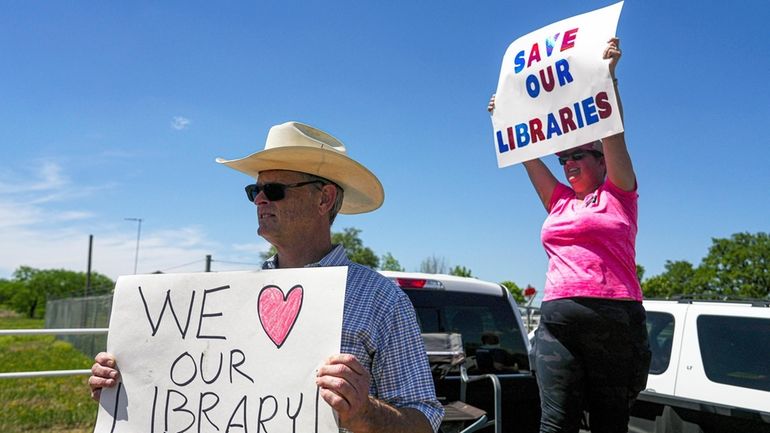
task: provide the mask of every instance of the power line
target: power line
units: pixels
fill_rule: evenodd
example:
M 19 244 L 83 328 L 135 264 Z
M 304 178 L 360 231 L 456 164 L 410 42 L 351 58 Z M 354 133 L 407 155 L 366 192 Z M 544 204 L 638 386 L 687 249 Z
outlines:
M 203 259 L 199 259 L 188 263 L 177 265 L 171 267 L 165 268 L 167 269 L 162 270 L 162 272 L 165 272 L 169 270 L 176 269 L 182 267 L 188 266 L 203 261 Z
M 241 262 L 231 261 L 217 260 L 211 259 L 207 257 L 206 259 L 201 259 L 195 260 L 190 262 L 172 266 L 161 270 L 161 272 L 166 272 L 171 270 L 180 268 L 192 265 L 201 262 L 207 262 L 205 261 L 216 262 L 226 264 L 236 265 L 255 266 L 261 266 L 263 263 L 255 263 Z
M 261 263 L 256 263 L 236 262 L 230 261 L 216 260 L 212 259 L 212 261 L 227 264 L 245 265 L 260 266 L 263 264 Z

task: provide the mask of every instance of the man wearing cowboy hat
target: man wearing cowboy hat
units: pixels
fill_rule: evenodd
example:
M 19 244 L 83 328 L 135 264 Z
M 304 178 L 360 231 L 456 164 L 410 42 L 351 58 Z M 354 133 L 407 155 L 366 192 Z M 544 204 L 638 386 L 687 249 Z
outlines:
M 276 248 L 277 254 L 263 263 L 263 269 L 328 266 L 348 266 L 348 273 L 342 327 L 341 353 L 329 357 L 319 369 L 316 381 L 324 400 L 337 412 L 341 426 L 349 432 L 432 432 L 437 430 L 443 416 L 443 410 L 436 397 L 423 344 L 412 305 L 407 296 L 388 279 L 366 267 L 348 260 L 343 245 L 331 245 L 331 225 L 337 213 L 354 214 L 372 211 L 380 207 L 384 199 L 383 188 L 378 179 L 365 167 L 347 156 L 344 145 L 330 134 L 297 122 L 288 122 L 270 128 L 264 150 L 237 160 L 216 159 L 220 163 L 256 178 L 256 183 L 246 187 L 247 196 L 257 207 L 259 234 Z M 101 388 L 115 385 L 117 374 L 114 357 L 101 352 L 96 358 L 89 381 L 93 397 L 98 400 Z

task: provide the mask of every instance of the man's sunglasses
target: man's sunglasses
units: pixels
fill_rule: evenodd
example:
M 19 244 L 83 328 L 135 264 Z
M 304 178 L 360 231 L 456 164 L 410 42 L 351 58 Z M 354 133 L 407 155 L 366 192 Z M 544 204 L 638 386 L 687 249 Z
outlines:
M 245 189 L 249 201 L 253 203 L 260 192 L 264 192 L 265 197 L 270 201 L 277 201 L 285 199 L 286 189 L 300 187 L 311 184 L 318 184 L 316 183 L 324 184 L 325 182 L 318 180 L 312 180 L 293 184 L 267 183 L 262 185 L 256 184 L 251 184 L 246 186 Z
M 566 155 L 558 156 L 558 159 L 561 166 L 566 165 L 567 161 L 578 161 L 584 158 L 589 153 L 593 155 L 597 158 L 603 156 L 603 153 L 596 150 L 583 150 L 577 151 Z

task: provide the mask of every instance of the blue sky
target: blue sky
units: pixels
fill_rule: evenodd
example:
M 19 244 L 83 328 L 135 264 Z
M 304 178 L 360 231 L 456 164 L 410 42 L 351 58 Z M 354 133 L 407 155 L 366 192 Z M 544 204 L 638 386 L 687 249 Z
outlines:
M 214 256 L 213 270 L 250 269 L 268 245 L 256 235 L 255 208 L 247 202 L 242 188 L 250 179 L 214 163 L 215 157 L 236 158 L 262 148 L 268 127 L 289 120 L 302 121 L 328 131 L 346 143 L 350 154 L 379 176 L 387 192 L 384 206 L 374 213 L 339 217 L 334 228 L 359 227 L 364 243 L 379 254 L 392 253 L 407 270 L 417 270 L 426 256 L 444 257 L 448 265 L 464 265 L 482 279 L 543 287 L 546 258 L 538 237 L 545 214 L 521 166 L 497 169 L 490 120 L 484 107 L 495 88 L 503 53 L 512 40 L 554 21 L 612 4 L 608 1 L 558 2 L 437 2 L 48 2 L 6 1 L 0 5 L 0 120 L 0 277 L 8 277 L 19 265 L 85 270 L 89 233 L 94 235 L 93 269 L 113 277 L 133 273 L 137 224 L 125 217 L 143 217 L 138 272 L 203 270 L 205 254 Z M 770 215 L 767 124 L 770 117 L 770 40 L 767 36 L 770 4 L 762 0 L 731 2 L 698 1 L 662 2 L 627 0 L 617 30 L 625 54 L 617 70 L 625 112 L 626 136 L 639 180 L 640 206 L 638 260 L 650 276 L 661 272 L 666 260 L 700 261 L 714 238 L 737 232 L 768 231 Z M 552 157 L 546 159 L 560 178 L 564 176 Z

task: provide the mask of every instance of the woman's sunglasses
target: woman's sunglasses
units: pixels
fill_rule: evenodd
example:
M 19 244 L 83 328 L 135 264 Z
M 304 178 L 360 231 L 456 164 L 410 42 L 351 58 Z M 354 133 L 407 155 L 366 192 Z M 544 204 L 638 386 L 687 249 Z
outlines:
M 277 201 L 285 199 L 286 189 L 290 188 L 294 188 L 317 183 L 324 184 L 324 182 L 320 180 L 312 180 L 293 184 L 267 183 L 262 185 L 256 184 L 251 184 L 246 186 L 245 189 L 249 201 L 253 203 L 260 192 L 264 192 L 265 197 L 270 201 Z
M 593 155 L 597 158 L 603 156 L 603 153 L 596 150 L 580 150 L 582 151 L 577 151 L 570 154 L 559 156 L 558 157 L 559 162 L 562 166 L 566 164 L 570 160 L 574 161 L 578 161 L 584 158 L 589 153 Z

